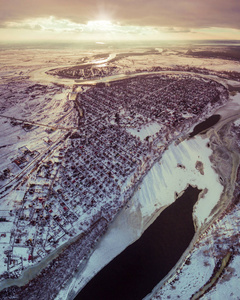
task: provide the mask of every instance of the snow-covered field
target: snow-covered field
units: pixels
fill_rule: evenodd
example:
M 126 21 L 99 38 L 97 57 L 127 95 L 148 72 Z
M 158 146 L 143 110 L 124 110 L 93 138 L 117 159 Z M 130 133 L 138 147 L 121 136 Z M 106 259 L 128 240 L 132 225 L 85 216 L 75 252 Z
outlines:
M 222 59 L 203 58 L 191 57 L 187 57 L 184 55 L 177 55 L 173 52 L 167 51 L 159 55 L 146 55 L 144 58 L 140 56 L 132 56 L 122 59 L 117 65 L 125 71 L 130 72 L 137 68 L 142 69 L 146 69 L 150 68 L 154 66 L 168 67 L 181 66 L 189 66 L 193 67 L 206 68 L 210 70 L 221 71 L 235 71 L 239 72 L 240 67 L 240 63 L 235 61 L 226 61 Z
M 155 135 L 162 127 L 159 123 L 150 123 L 145 125 L 144 125 L 140 128 L 136 129 L 131 128 L 127 129 L 128 132 L 135 136 L 140 137 L 141 140 L 143 140 L 147 137 L 149 136 L 150 137 Z

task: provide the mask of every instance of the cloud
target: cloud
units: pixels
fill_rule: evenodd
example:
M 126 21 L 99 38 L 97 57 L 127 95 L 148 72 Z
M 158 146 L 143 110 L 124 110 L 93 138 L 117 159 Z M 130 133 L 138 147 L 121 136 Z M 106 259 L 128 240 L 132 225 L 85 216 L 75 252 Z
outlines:
M 187 28 L 176 28 L 172 27 L 164 28 L 165 27 L 161 28 L 161 31 L 165 33 L 191 33 L 192 31 L 191 29 Z
M 0 23 L 9 22 L 18 22 L 25 19 L 54 16 L 58 19 L 66 19 L 78 24 L 85 24 L 89 21 L 99 19 L 108 19 L 114 22 L 119 22 L 124 25 L 135 26 L 157 26 L 173 28 L 192 28 L 215 27 L 223 27 L 240 29 L 240 24 L 239 20 L 240 14 L 240 0 L 193 0 L 147 0 L 149 1 L 141 0 L 90 0 L 86 1 L 72 0 L 43 0 L 39 1 L 27 0 L 0 0 L 1 11 L 0 12 Z
M 110 40 L 125 39 L 129 40 L 142 39 L 240 39 L 240 0 L 234 0 L 147 0 L 65 0 L 0 0 L 0 40 L 13 39 L 60 39 L 101 39 Z
M 14 29 L 18 29 L 35 30 L 42 30 L 43 28 L 40 24 L 36 24 L 32 23 L 34 24 L 27 22 L 5 22 L 4 24 L 0 25 L 0 28 Z
M 109 21 L 97 20 L 99 21 L 90 21 L 85 24 L 80 24 L 64 19 L 57 19 L 52 16 L 46 18 L 25 19 L 21 21 L 5 22 L 3 27 L 7 29 L 15 29 L 34 30 L 39 31 L 61 33 L 61 32 L 76 33 L 82 33 L 90 35 L 107 33 L 113 35 L 137 35 L 144 36 L 153 35 L 159 33 L 159 29 L 149 26 L 122 26 L 119 24 L 115 24 Z
M 68 20 L 62 19 L 56 19 L 55 17 L 51 16 L 50 17 L 44 18 L 39 18 L 27 19 L 19 21 L 6 22 L 2 24 L 2 28 L 13 29 L 18 29 L 33 30 L 40 31 L 38 30 L 47 31 L 56 31 L 54 32 L 68 31 L 77 32 L 82 31 L 82 29 L 84 25 L 77 24 Z

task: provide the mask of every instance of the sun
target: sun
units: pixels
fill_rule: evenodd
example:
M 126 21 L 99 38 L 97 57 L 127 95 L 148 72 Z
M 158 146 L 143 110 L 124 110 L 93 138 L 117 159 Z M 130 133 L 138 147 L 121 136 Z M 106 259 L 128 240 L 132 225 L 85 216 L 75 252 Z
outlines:
M 91 30 L 94 31 L 98 30 L 103 31 L 111 31 L 113 29 L 113 25 L 111 21 L 107 20 L 96 20 L 94 21 L 90 21 L 87 23 L 87 27 Z

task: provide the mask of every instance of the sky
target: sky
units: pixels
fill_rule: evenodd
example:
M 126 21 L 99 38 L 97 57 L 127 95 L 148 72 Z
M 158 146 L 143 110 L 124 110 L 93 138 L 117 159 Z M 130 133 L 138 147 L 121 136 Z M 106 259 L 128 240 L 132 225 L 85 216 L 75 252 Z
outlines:
M 183 40 L 216 39 L 223 40 L 227 39 L 236 40 L 240 40 L 240 0 L 97 0 L 0 0 L 0 41 L 4 42 L 13 41 L 39 41 L 43 40 L 54 41 L 64 41 L 73 40 L 77 41 L 88 40 L 92 40 L 98 42 L 110 40 Z

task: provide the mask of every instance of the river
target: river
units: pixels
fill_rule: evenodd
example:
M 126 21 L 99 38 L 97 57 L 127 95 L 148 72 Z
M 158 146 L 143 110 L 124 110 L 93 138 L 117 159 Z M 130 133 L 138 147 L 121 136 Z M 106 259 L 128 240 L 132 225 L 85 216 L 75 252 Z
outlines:
M 138 300 L 143 298 L 164 278 L 177 262 L 191 241 L 194 235 L 194 226 L 192 217 L 193 207 L 197 200 L 200 190 L 189 186 L 183 194 L 174 203 L 167 207 L 138 240 L 127 248 L 96 275 L 83 289 L 75 299 L 78 300 L 92 299 L 117 300 Z

